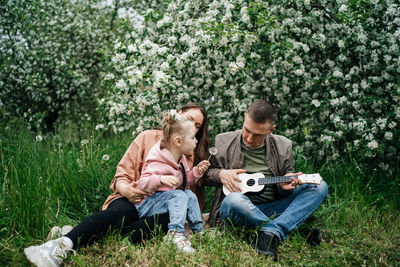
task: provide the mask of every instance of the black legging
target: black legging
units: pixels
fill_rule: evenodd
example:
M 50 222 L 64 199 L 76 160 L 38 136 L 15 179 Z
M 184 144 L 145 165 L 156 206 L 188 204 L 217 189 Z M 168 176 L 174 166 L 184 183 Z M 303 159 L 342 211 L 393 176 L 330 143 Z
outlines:
M 145 218 L 138 220 L 138 213 L 135 206 L 125 198 L 120 198 L 111 202 L 106 210 L 103 210 L 92 215 L 87 218 L 69 232 L 65 236 L 71 239 L 73 243 L 74 249 L 91 244 L 95 241 L 101 239 L 109 232 L 119 230 L 122 236 L 130 236 L 131 241 L 134 243 L 140 243 L 143 239 L 147 239 L 153 236 L 154 230 L 162 229 L 165 233 L 168 231 L 169 215 L 167 213 Z

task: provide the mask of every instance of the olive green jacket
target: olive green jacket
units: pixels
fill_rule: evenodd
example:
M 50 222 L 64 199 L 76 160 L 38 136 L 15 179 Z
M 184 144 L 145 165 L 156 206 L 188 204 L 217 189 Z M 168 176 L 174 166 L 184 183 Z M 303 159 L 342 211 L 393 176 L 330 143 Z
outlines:
M 219 219 L 219 212 L 222 201 L 225 197 L 222 191 L 222 184 L 219 177 L 220 171 L 224 169 L 241 169 L 244 163 L 244 156 L 241 150 L 241 136 L 242 130 L 218 134 L 215 140 L 215 146 L 217 149 L 217 154 L 211 158 L 211 165 L 205 177 L 205 185 L 210 186 L 216 186 L 216 189 L 214 198 L 208 221 L 211 227 L 215 227 Z M 274 176 L 282 176 L 288 173 L 294 172 L 294 160 L 292 148 L 292 143 L 287 137 L 271 134 L 266 139 L 266 163 L 270 168 Z M 283 198 L 291 193 L 291 191 L 281 189 L 279 185 L 274 186 L 276 197 L 278 199 Z

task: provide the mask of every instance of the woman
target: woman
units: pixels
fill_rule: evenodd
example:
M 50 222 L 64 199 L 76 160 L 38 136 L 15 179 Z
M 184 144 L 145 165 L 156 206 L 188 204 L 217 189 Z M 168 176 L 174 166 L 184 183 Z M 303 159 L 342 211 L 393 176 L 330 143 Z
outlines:
M 136 137 L 127 150 L 119 163 L 117 167 L 116 173 L 111 183 L 110 187 L 114 192 L 106 200 L 101 211 L 90 216 L 62 237 L 54 240 L 51 240 L 39 246 L 26 247 L 24 251 L 29 261 L 39 266 L 59 266 L 69 250 L 77 249 L 79 247 L 88 245 L 104 237 L 108 231 L 119 230 L 122 236 L 129 236 L 133 243 L 137 243 L 152 236 L 152 233 L 160 228 L 166 232 L 168 229 L 169 218 L 168 214 L 162 214 L 158 216 L 149 217 L 139 220 L 138 213 L 134 204 L 140 202 L 148 194 L 136 188 L 144 162 L 151 147 L 159 141 L 162 136 L 161 130 L 148 130 L 141 133 Z M 181 115 L 194 122 L 196 127 L 196 138 L 198 142 L 193 155 L 188 155 L 188 164 L 191 168 L 202 160 L 208 158 L 208 142 L 209 142 L 207 113 L 203 107 L 197 103 L 189 103 L 181 108 L 179 112 Z M 204 207 L 204 190 L 201 179 L 199 183 L 191 188 L 196 193 L 201 209 Z

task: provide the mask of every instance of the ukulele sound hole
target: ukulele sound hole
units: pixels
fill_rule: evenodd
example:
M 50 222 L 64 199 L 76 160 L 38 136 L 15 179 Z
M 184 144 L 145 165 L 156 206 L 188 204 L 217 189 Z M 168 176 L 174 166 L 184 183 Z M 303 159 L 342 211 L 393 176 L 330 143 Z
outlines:
M 255 184 L 255 180 L 253 179 L 249 179 L 247 182 L 247 186 L 251 186 L 250 187 L 254 185 Z

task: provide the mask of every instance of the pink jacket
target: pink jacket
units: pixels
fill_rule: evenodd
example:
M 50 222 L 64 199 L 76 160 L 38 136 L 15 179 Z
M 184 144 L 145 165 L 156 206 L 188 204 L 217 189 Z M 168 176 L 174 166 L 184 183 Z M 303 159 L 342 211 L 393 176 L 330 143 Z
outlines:
M 188 163 L 185 155 L 182 155 L 179 163 L 175 162 L 172 155 L 169 150 L 163 147 L 160 140 L 151 148 L 145 161 L 142 173 L 138 182 L 138 188 L 142 190 L 147 192 L 152 193 L 156 191 L 167 191 L 174 190 L 182 185 L 183 179 L 182 173 L 180 169 L 180 163 L 182 163 L 185 169 L 187 180 L 187 186 L 195 184 L 202 176 L 197 166 L 193 167 L 192 171 L 188 166 Z M 160 175 L 172 175 L 177 177 L 180 181 L 178 186 L 174 187 L 170 187 L 165 185 L 161 185 L 160 180 Z

